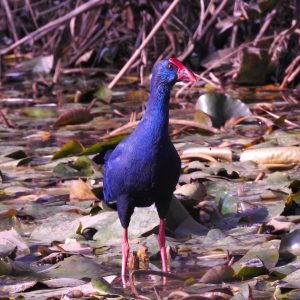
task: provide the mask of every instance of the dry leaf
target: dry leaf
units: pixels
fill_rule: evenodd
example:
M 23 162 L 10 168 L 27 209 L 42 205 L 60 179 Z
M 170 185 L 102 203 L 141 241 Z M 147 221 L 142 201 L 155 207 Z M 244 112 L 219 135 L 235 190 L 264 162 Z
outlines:
M 300 148 L 292 146 L 290 147 L 276 147 L 262 148 L 245 150 L 240 157 L 240 161 L 253 161 L 257 163 L 264 164 L 277 163 L 281 164 L 300 163 Z
M 211 268 L 201 277 L 200 282 L 205 283 L 219 283 L 228 281 L 232 279 L 234 275 L 234 271 L 233 268 L 227 265 L 220 265 Z
M 192 148 L 189 148 L 183 151 L 182 154 L 185 155 L 195 155 L 196 158 L 198 154 L 199 155 L 208 155 L 214 158 L 218 159 L 222 159 L 228 161 L 232 161 L 232 153 L 231 149 L 226 147 L 222 148 L 218 147 L 196 147 Z
M 78 180 L 73 180 L 70 187 L 70 201 L 78 201 L 93 200 L 93 201 L 97 200 L 97 198 L 93 193 L 91 190 L 89 185 L 85 182 L 79 178 Z
M 57 119 L 53 125 L 53 127 L 58 127 L 68 125 L 72 125 L 77 124 L 86 123 L 92 120 L 93 116 L 89 110 L 85 108 L 76 108 L 78 109 L 73 109 L 63 112 Z

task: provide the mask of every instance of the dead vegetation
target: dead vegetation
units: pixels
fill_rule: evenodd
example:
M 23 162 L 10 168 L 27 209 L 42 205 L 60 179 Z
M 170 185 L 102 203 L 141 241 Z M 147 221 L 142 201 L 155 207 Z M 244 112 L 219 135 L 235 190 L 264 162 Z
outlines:
M 202 0 L 198 1 L 186 0 L 161 1 L 147 0 L 112 1 L 106 0 L 75 1 L 65 0 L 48 1 L 38 0 L 14 1 L 2 0 L 0 14 L 0 52 L 1 60 L 11 59 L 11 53 L 17 63 L 26 58 L 53 54 L 56 70 L 62 71 L 66 68 L 120 68 L 127 63 L 124 72 L 130 69 L 142 76 L 145 68 L 150 67 L 157 60 L 163 57 L 176 56 L 189 62 L 193 69 L 201 72 L 199 79 L 219 86 L 229 82 L 243 85 L 261 85 L 271 83 L 277 83 L 284 87 L 295 87 L 299 82 L 299 48 L 300 44 L 299 17 L 299 2 L 295 0 L 283 1 L 264 0 L 256 1 L 228 0 L 210 1 Z M 7 70 L 2 68 L 2 74 Z

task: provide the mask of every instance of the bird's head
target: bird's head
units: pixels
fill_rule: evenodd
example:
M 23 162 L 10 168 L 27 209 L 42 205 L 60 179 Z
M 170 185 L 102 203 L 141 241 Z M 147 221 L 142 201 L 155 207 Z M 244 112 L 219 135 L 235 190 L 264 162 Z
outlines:
M 196 81 L 196 77 L 194 73 L 187 68 L 184 64 L 177 59 L 173 57 L 168 59 L 162 60 L 155 65 L 153 70 L 152 77 L 154 80 L 167 85 L 172 85 L 176 82 L 179 81 L 194 82 Z

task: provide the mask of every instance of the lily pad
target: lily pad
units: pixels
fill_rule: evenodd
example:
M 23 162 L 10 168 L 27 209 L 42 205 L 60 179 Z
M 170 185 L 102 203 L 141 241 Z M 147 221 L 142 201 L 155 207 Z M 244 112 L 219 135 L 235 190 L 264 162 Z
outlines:
M 229 96 L 222 94 L 210 92 L 200 96 L 196 104 L 196 109 L 200 109 L 212 118 L 213 125 L 217 127 L 224 126 L 225 122 L 233 117 L 240 116 L 248 116 L 252 114 L 247 105 L 238 99 L 234 99 Z
M 298 256 L 300 256 L 300 229 L 297 229 L 292 232 L 284 235 L 283 235 L 281 240 L 279 253 L 280 251 L 280 256 L 285 259 L 292 259 Z

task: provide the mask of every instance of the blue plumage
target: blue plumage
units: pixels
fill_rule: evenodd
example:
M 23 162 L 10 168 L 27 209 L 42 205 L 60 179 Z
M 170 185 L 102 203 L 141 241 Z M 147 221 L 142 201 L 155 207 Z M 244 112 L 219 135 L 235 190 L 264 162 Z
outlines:
M 160 217 L 165 218 L 171 198 L 180 174 L 180 160 L 176 150 L 170 140 L 168 131 L 169 105 L 170 91 L 177 78 L 177 68 L 174 66 L 171 71 L 166 66 L 171 63 L 167 60 L 163 60 L 154 67 L 153 73 L 151 81 L 150 96 L 147 108 L 142 119 L 133 133 L 127 138 L 118 144 L 114 151 L 105 157 L 104 188 L 104 198 L 106 202 L 113 200 L 117 201 L 118 211 L 121 223 L 123 227 L 128 227 L 131 215 L 135 206 L 149 206 L 155 202 Z
M 170 140 L 168 131 L 169 115 L 169 103 L 171 88 L 178 79 L 195 81 L 195 76 L 175 58 L 167 60 L 163 60 L 154 66 L 150 87 L 150 95 L 147 107 L 142 119 L 131 135 L 117 145 L 113 151 L 105 156 L 104 175 L 104 196 L 105 202 L 116 201 L 119 217 L 124 230 L 123 253 L 123 258 L 122 274 L 124 277 L 126 270 L 126 265 L 129 248 L 127 238 L 127 230 L 134 207 L 145 207 L 155 203 L 161 221 L 160 228 L 160 237 L 159 241 L 161 247 L 164 270 L 166 269 L 166 265 L 164 239 L 164 223 L 163 219 L 166 217 L 172 196 L 174 190 L 180 174 L 181 164 L 180 159 L 175 148 Z

